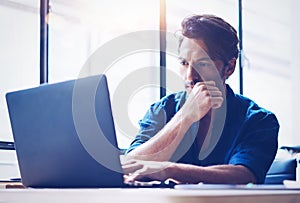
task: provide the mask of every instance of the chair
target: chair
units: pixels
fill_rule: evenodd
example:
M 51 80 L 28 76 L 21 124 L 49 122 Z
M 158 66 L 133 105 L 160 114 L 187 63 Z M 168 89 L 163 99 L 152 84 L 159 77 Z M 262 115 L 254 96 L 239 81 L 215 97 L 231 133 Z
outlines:
M 268 172 L 267 173 L 265 180 L 265 184 L 283 184 L 283 181 L 286 180 L 296 180 L 296 171 L 297 163 L 296 158 L 290 158 L 286 159 L 275 159 L 272 164 Z
M 284 146 L 280 147 L 280 150 L 284 150 L 288 152 L 290 154 L 290 158 L 280 159 L 275 159 L 266 175 L 265 184 L 283 184 L 284 179 L 285 180 L 298 180 L 296 179 L 300 177 L 297 177 L 297 170 L 299 170 L 300 169 L 296 167 L 300 167 L 299 157 L 296 157 L 299 155 L 300 151 L 300 145 L 298 146 Z
M 298 153 L 300 153 L 300 145 L 296 146 L 283 146 L 279 149 L 287 150 L 290 154 L 294 155 Z

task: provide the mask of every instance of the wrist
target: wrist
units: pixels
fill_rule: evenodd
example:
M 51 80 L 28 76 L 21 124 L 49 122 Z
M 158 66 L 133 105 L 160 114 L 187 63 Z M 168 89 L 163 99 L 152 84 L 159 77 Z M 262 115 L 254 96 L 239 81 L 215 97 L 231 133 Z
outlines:
M 167 177 L 170 179 L 175 180 L 175 182 L 178 182 L 178 174 L 179 172 L 178 163 L 170 162 L 170 163 L 167 169 Z
M 184 109 L 186 108 L 181 108 L 179 112 L 178 111 L 180 118 L 182 124 L 186 124 L 188 126 L 192 125 L 195 122 L 197 122 L 193 120 L 195 120 L 195 116 L 192 116 L 194 115 L 190 113 L 186 110 Z

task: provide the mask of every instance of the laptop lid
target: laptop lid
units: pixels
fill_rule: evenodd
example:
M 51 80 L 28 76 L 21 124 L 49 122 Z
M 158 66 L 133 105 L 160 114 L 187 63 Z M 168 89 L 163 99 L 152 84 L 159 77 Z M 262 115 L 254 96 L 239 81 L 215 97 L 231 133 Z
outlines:
M 17 155 L 22 182 L 26 187 L 51 188 L 56 188 L 115 187 L 119 187 L 123 186 L 123 176 L 120 161 L 111 109 L 110 98 L 105 75 L 99 75 L 80 79 L 53 84 L 49 84 L 30 89 L 7 93 L 6 97 Z

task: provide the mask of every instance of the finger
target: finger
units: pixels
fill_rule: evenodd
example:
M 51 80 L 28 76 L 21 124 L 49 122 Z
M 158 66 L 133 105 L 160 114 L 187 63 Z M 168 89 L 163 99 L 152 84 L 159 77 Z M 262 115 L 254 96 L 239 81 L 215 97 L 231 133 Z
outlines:
M 123 175 L 124 183 L 128 183 L 131 182 L 130 176 L 128 175 Z
M 148 175 L 139 174 L 141 175 L 137 175 L 134 177 L 133 178 L 134 181 L 146 181 L 144 182 L 148 181 L 151 181 L 152 179 L 148 177 L 146 176 Z
M 150 181 L 152 180 L 148 178 L 138 177 L 140 179 L 137 180 L 135 179 L 136 177 L 137 176 L 127 175 L 122 176 L 124 177 L 124 183 L 132 183 L 130 184 L 135 183 L 138 181 Z
M 147 173 L 144 172 L 146 171 L 142 168 L 141 168 L 139 169 L 138 169 L 132 173 L 127 176 L 127 180 L 130 181 L 142 180 L 145 176 L 146 178 Z
M 153 181 L 154 180 L 146 177 L 137 177 L 137 181 L 135 178 L 136 177 L 130 177 L 125 180 L 123 181 L 126 183 L 132 185 L 140 186 L 149 185 L 146 183 L 149 183 Z
M 131 159 L 120 159 L 122 165 L 128 165 L 132 164 L 137 163 L 137 160 Z
M 216 84 L 211 84 L 197 83 L 198 84 L 194 86 L 197 87 L 194 89 L 198 89 L 202 91 L 206 90 L 211 91 L 220 91 L 218 87 L 216 86 L 214 85 Z
M 215 81 L 201 81 L 203 82 L 198 82 L 194 85 L 200 85 L 211 86 L 215 86 L 216 85 Z
M 212 97 L 211 100 L 211 107 L 214 109 L 220 108 L 221 107 L 224 100 L 223 97 Z
M 134 173 L 138 170 L 142 169 L 143 167 L 143 165 L 142 164 L 134 163 L 132 164 L 122 165 L 123 173 L 125 174 L 129 174 Z
M 134 182 L 138 181 L 138 182 L 140 181 L 145 182 L 149 182 L 154 180 L 154 179 L 147 176 L 148 175 L 141 174 L 139 175 L 137 175 L 133 177 L 129 177 L 131 178 L 127 180 L 130 182 Z
M 210 96 L 214 97 L 218 97 L 222 96 L 222 92 L 218 90 L 213 90 L 215 91 L 209 91 Z
M 214 86 L 206 86 L 206 89 L 209 91 L 220 91 L 218 87 Z
M 126 174 L 131 173 L 132 173 L 137 170 L 143 167 L 142 166 L 141 164 L 134 163 L 132 164 L 122 165 L 123 172 Z

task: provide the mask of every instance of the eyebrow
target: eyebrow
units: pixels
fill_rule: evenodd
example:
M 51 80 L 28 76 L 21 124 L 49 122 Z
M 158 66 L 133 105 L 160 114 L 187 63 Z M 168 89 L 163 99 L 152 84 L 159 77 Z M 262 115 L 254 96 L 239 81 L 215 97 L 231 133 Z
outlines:
M 204 57 L 202 58 L 201 58 L 195 61 L 197 63 L 201 62 L 202 61 L 211 61 L 211 58 L 209 57 Z
M 204 61 L 212 61 L 210 57 L 205 57 L 198 59 L 194 62 L 197 63 Z M 179 56 L 178 59 L 179 60 L 187 60 L 183 57 Z

